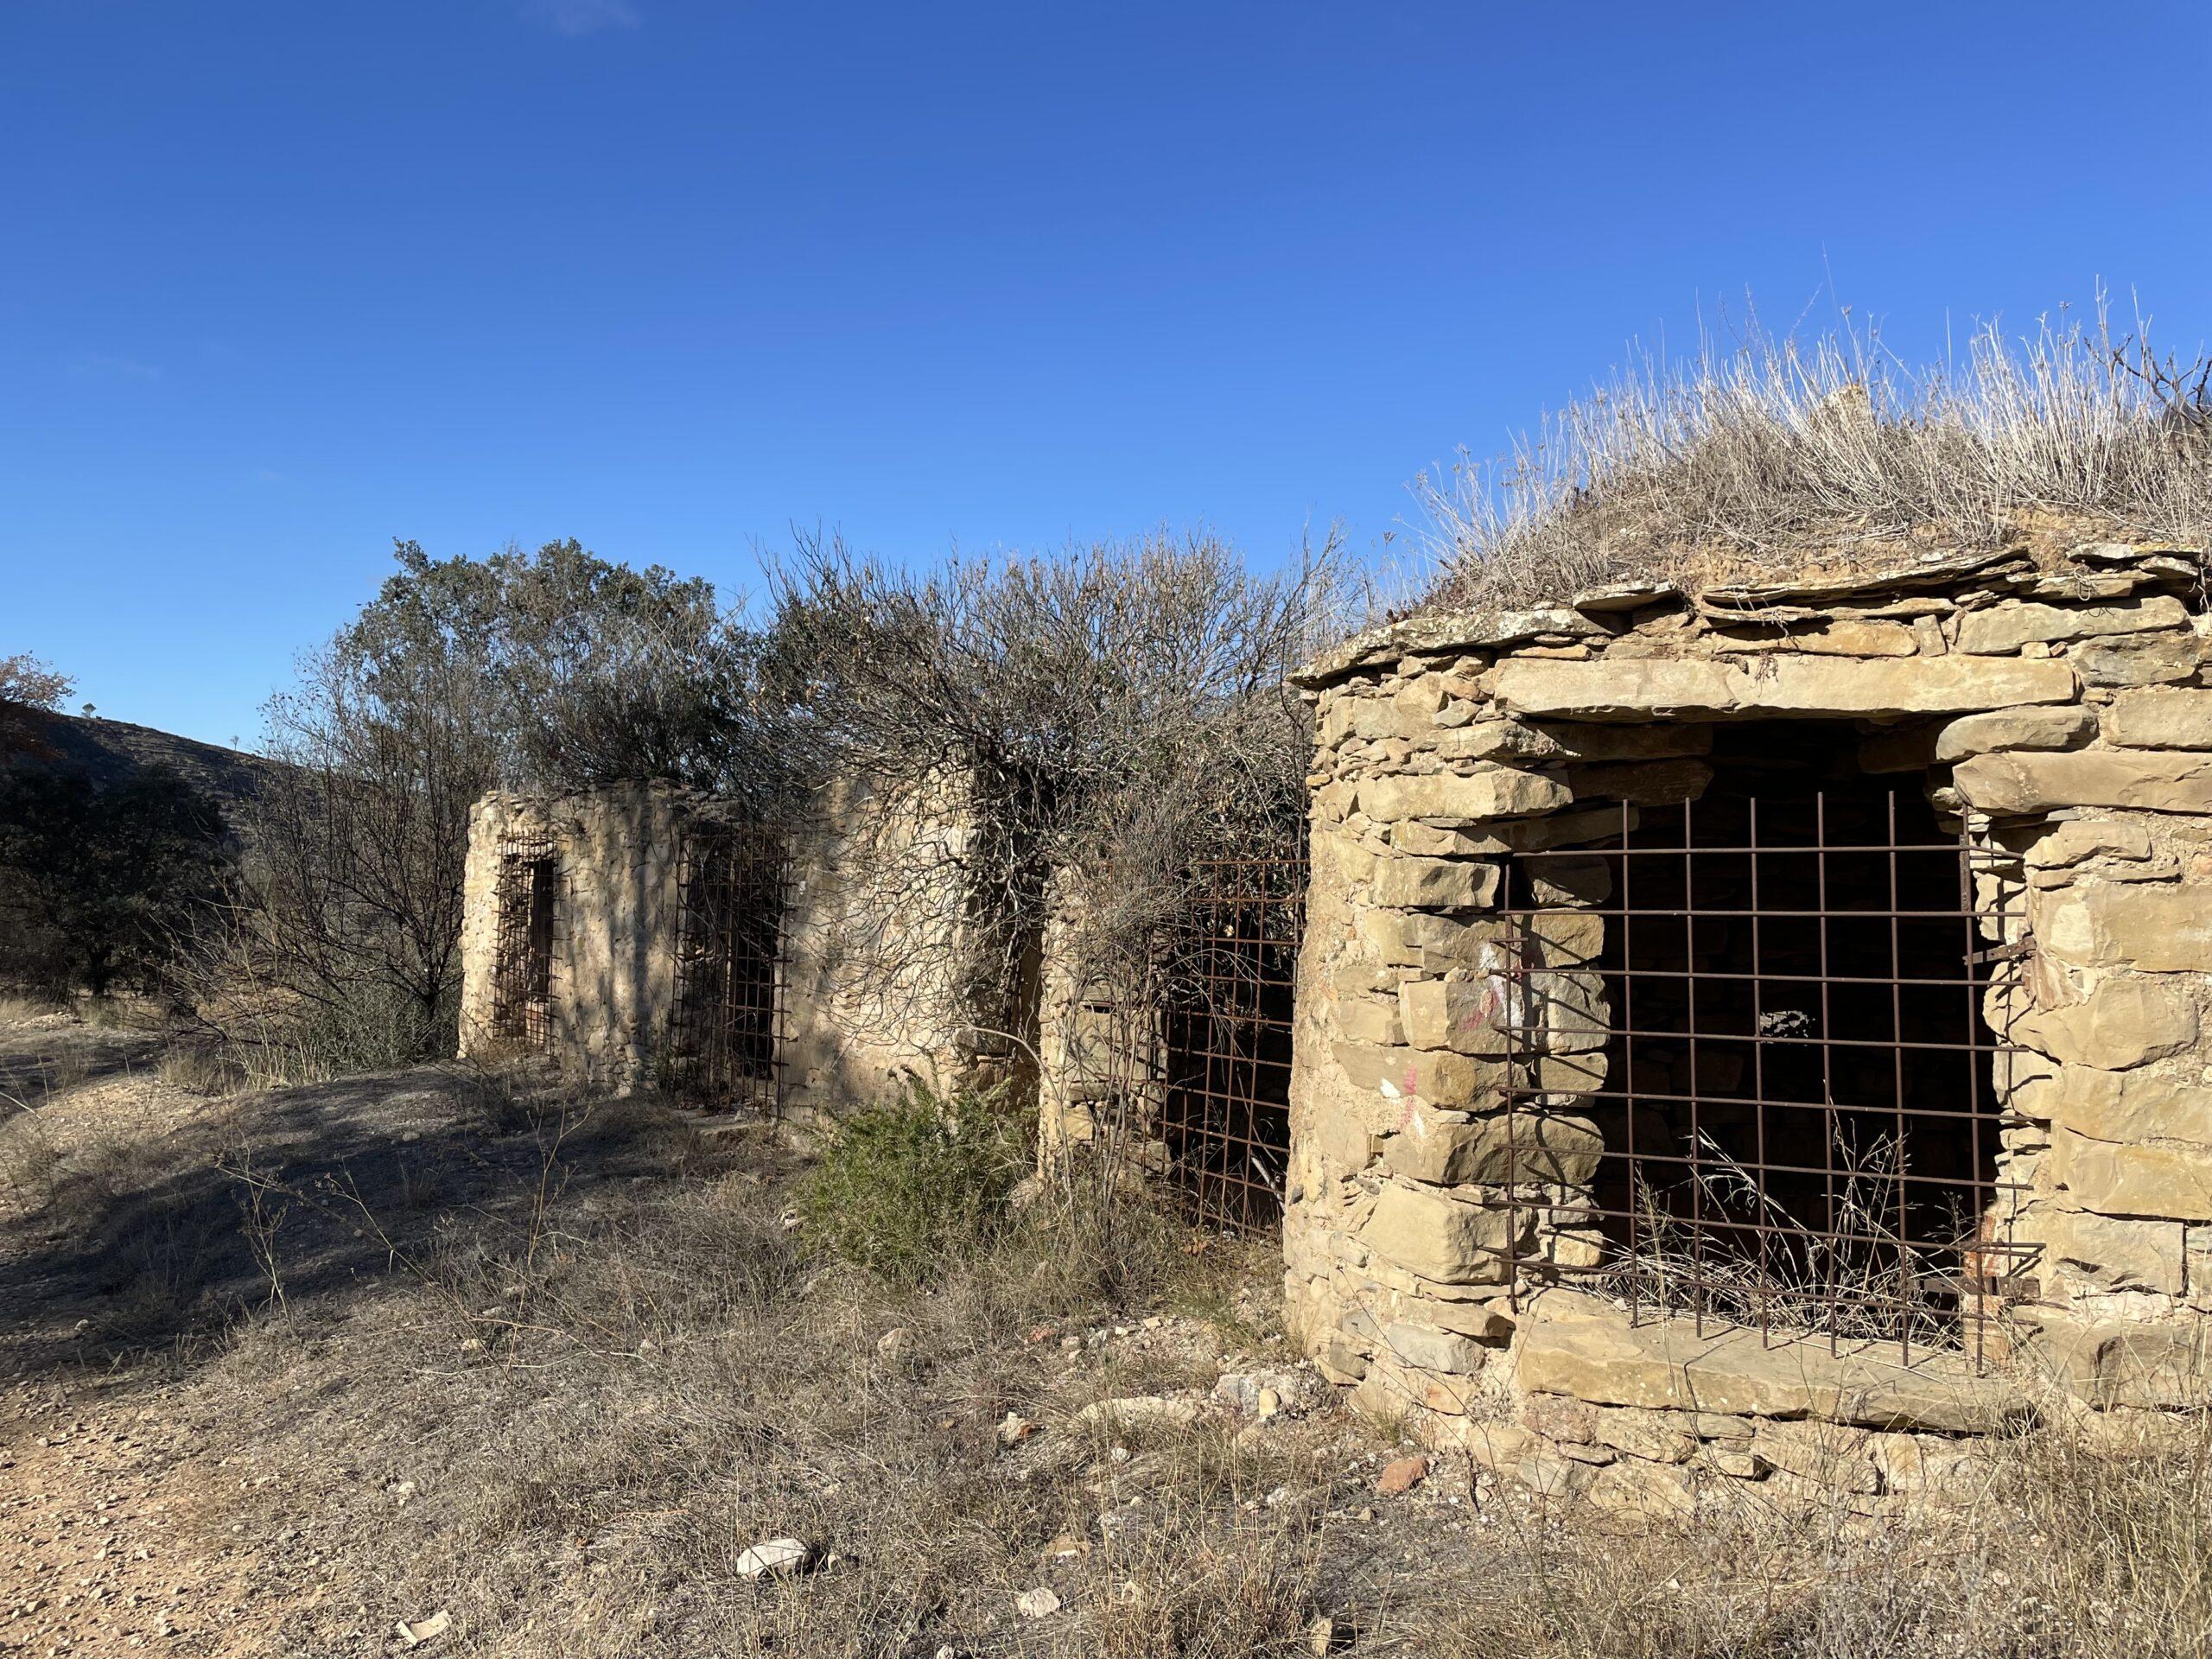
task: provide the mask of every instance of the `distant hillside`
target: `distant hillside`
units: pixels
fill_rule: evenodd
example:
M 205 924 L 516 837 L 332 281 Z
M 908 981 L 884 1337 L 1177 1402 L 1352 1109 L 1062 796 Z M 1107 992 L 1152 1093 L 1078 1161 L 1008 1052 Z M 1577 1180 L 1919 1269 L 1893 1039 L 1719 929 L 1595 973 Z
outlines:
M 29 758 L 29 763 L 83 768 L 101 785 L 117 782 L 144 766 L 168 766 L 219 805 L 235 827 L 244 829 L 266 780 L 276 773 L 279 762 L 149 728 L 118 721 L 41 713 L 30 716 L 36 739 L 48 753 Z

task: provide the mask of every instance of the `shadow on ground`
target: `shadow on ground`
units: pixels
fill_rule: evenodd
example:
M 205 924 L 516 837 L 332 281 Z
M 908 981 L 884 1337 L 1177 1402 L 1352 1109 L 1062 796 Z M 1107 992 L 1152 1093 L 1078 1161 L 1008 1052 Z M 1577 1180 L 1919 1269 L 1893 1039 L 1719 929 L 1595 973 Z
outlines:
M 48 1203 L 0 1221 L 0 1370 L 22 1376 L 155 1362 L 186 1375 L 219 1351 L 219 1339 L 241 1312 L 266 1305 L 272 1294 L 271 1260 L 288 1312 L 310 1320 L 369 1293 L 431 1253 L 439 1228 L 456 1216 L 525 1215 L 550 1194 L 565 1208 L 608 1184 L 648 1180 L 677 1169 L 690 1133 L 655 1105 L 616 1102 L 582 1106 L 447 1067 L 426 1067 L 282 1090 L 209 1109 L 203 1121 L 114 1136 L 92 1156 L 61 1156 Z M 122 1072 L 127 1060 L 106 1051 L 79 1074 L 88 1079 Z M 36 1074 L 37 1061 L 10 1054 L 10 1067 Z

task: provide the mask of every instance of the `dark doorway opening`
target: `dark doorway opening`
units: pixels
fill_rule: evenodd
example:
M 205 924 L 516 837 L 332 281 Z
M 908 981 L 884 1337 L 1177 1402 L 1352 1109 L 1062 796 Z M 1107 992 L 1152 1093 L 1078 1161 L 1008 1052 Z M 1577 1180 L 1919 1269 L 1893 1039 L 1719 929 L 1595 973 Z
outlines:
M 543 1051 L 550 1043 L 560 875 L 560 864 L 548 842 L 533 841 L 512 842 L 503 849 L 498 888 L 493 1026 L 506 1040 L 535 1051 Z
M 712 1104 L 774 1109 L 781 1105 L 784 916 L 787 883 L 786 861 L 780 848 L 760 835 L 729 830 L 694 836 L 687 843 L 679 875 L 679 918 L 670 1084 L 672 1092 Z
M 1168 944 L 1160 1018 L 1162 1100 L 1160 1127 L 1170 1181 L 1202 1222 L 1239 1230 L 1273 1226 L 1280 1218 L 1289 1143 L 1289 1101 L 1295 967 L 1302 929 L 1306 863 L 1302 855 L 1287 852 L 1278 857 L 1209 861 L 1196 866 L 1193 899 Z

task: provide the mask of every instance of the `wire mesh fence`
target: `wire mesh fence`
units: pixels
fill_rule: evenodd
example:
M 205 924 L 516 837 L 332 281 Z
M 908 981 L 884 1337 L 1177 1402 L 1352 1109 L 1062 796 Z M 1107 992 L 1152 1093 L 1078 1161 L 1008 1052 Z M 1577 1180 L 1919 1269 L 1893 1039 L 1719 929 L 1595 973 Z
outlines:
M 1168 1179 L 1197 1220 L 1230 1230 L 1273 1226 L 1280 1217 L 1287 1157 L 1294 974 L 1303 926 L 1307 868 L 1301 836 L 1287 838 L 1276 855 L 1205 860 L 1194 866 L 1192 899 L 1171 932 L 1163 954 L 1164 994 L 1160 999 L 1160 1128 Z
M 495 935 L 492 1024 L 496 1035 L 509 1044 L 534 1052 L 544 1052 L 552 1044 L 558 933 L 565 923 L 561 868 L 554 842 L 543 836 L 513 836 L 501 842 L 495 908 Z
M 1664 1314 L 1798 1334 L 1990 1353 L 1995 1317 L 2035 1252 L 2012 1234 L 2022 1189 L 2003 1173 L 1999 1118 L 2018 1050 L 2005 1039 L 2026 943 L 2018 887 L 1996 855 L 1942 831 L 1919 787 L 1870 779 L 1840 787 L 1715 791 L 1676 808 L 1622 808 L 1619 830 L 1596 844 L 1521 855 L 1510 863 L 1491 1018 L 1505 1041 L 1508 1237 L 1620 1299 L 1634 1317 Z
M 716 826 L 687 835 L 679 861 L 675 993 L 664 1082 L 673 1093 L 706 1104 L 777 1112 L 782 1106 L 784 1058 L 787 1038 L 785 913 L 790 879 L 784 848 L 761 832 Z

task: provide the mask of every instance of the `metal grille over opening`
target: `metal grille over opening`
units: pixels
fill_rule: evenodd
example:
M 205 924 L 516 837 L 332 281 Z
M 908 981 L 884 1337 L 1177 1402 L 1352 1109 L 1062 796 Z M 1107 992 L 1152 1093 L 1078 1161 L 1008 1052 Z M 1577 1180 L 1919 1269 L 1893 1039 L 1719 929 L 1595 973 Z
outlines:
M 675 995 L 671 1050 L 672 1092 L 713 1103 L 776 1111 L 782 1103 L 782 1059 L 785 1039 L 783 927 L 788 877 L 784 850 L 764 835 L 732 829 L 715 829 L 686 836 L 679 869 Z
M 1161 1126 L 1169 1178 L 1202 1222 L 1236 1229 L 1272 1225 L 1280 1217 L 1287 1156 L 1294 980 L 1303 923 L 1307 867 L 1300 836 L 1279 857 L 1205 860 L 1193 869 L 1193 898 L 1168 942 L 1161 1020 Z
M 544 837 L 513 837 L 502 843 L 497 893 L 493 1027 L 502 1039 L 536 1052 L 548 1048 L 551 1037 L 556 931 L 561 924 L 560 865 L 552 842 Z
M 1996 879 L 1992 856 L 1940 829 L 1919 780 L 1824 776 L 1726 766 L 1696 803 L 1622 810 L 1618 832 L 1599 844 L 1521 855 L 1509 870 L 1503 938 L 1505 1062 L 1510 1206 L 1539 1209 L 1551 1237 L 1528 1247 L 1589 1274 L 1636 1316 L 1676 1314 L 1759 1329 L 1984 1352 L 1990 1320 L 2031 1249 L 2012 1240 L 2021 1191 L 2001 1175 L 1998 1119 L 2015 1051 L 2001 1037 L 2023 934 L 2016 886 Z M 1578 1166 L 1558 1151 L 1578 1135 L 1602 1150 Z

